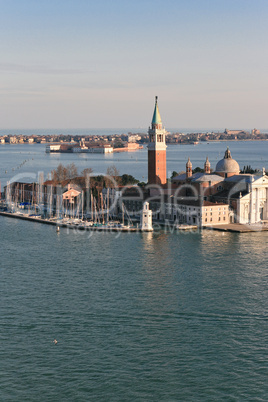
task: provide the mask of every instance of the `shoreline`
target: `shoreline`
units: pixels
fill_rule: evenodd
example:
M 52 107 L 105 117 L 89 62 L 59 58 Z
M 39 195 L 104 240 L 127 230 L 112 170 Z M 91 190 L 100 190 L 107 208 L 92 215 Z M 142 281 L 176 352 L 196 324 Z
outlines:
M 154 231 L 145 231 L 138 227 L 129 227 L 95 226 L 88 226 L 88 227 L 76 225 L 72 225 L 64 223 L 60 223 L 56 221 L 50 221 L 45 219 L 32 217 L 28 216 L 19 215 L 7 212 L 0 211 L 0 216 L 34 222 L 50 225 L 56 226 L 60 228 L 72 229 L 72 230 L 76 229 L 80 231 L 110 232 L 137 233 L 152 232 Z M 176 225 L 168 223 L 160 222 L 153 222 L 159 226 L 167 227 L 166 226 L 171 227 L 179 232 L 183 229 L 183 231 L 187 231 L 189 232 L 201 230 L 212 230 L 224 232 L 239 233 L 246 233 L 261 232 L 268 231 L 268 223 L 259 225 L 259 224 L 252 225 L 252 227 L 248 226 L 250 225 L 236 223 L 223 225 L 205 226 L 201 228 L 196 227 L 193 231 L 192 227 L 175 228 Z
M 198 141 L 197 145 L 190 142 L 176 143 L 178 142 L 170 142 L 166 141 L 166 144 L 171 145 L 193 145 L 195 146 L 203 143 L 207 143 L 234 142 L 248 142 L 253 141 L 255 142 L 268 141 L 268 138 L 256 139 L 252 138 L 248 139 L 235 139 L 227 138 L 225 139 L 215 140 L 211 139 L 206 141 Z M 53 143 L 53 142 L 48 141 L 46 142 L 27 142 L 19 143 L 21 142 L 13 143 L 8 143 L 10 142 L 2 143 L 0 141 L 0 146 L 3 145 L 3 146 L 28 145 L 58 145 L 58 142 Z M 142 146 L 147 146 L 148 142 L 144 142 L 138 145 Z M 121 150 L 117 152 L 122 152 L 122 149 L 123 148 L 114 148 L 115 150 L 117 149 Z M 67 144 L 67 142 L 62 142 L 61 145 Z M 134 150 L 138 150 L 143 148 L 138 148 Z
M 0 212 L 0 216 L 2 216 L 14 219 L 18 219 L 28 221 L 35 222 L 43 224 L 52 225 L 60 228 L 73 229 L 71 230 L 76 229 L 80 231 L 86 231 L 109 232 L 118 232 L 129 233 L 142 232 L 140 233 L 147 232 L 152 232 L 143 230 L 139 227 L 124 227 L 102 226 L 88 226 L 88 227 L 76 225 L 72 225 L 55 221 L 50 221 L 45 219 L 32 217 L 28 216 L 19 215 L 7 212 L 1 211 Z

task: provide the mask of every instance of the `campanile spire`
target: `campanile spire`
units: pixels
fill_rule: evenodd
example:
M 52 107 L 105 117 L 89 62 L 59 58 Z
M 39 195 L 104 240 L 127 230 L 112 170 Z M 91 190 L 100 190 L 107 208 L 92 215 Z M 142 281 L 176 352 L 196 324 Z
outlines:
M 162 129 L 162 123 L 160 114 L 158 106 L 158 96 L 156 96 L 155 99 L 155 105 L 154 112 L 152 120 L 152 129 L 154 128 L 158 129 Z

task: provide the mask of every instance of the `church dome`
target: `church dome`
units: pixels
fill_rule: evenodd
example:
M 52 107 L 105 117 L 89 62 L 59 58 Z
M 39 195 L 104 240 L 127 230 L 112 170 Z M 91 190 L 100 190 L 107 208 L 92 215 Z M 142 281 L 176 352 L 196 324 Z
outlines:
M 229 148 L 227 148 L 224 158 L 219 161 L 216 166 L 215 172 L 217 173 L 231 175 L 238 174 L 240 173 L 240 169 L 239 165 L 236 160 L 234 160 L 231 156 L 231 154 Z

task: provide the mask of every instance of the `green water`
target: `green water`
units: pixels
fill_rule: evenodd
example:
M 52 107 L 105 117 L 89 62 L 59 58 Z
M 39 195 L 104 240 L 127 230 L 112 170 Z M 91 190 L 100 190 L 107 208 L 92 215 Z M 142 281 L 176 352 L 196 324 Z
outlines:
M 0 400 L 9 401 L 268 401 L 267 367 L 268 321 L 268 278 L 267 253 L 268 233 L 235 234 L 206 231 L 186 234 L 148 233 L 123 234 L 79 232 L 63 230 L 56 235 L 55 228 L 41 224 L 0 217 L 1 260 L 0 281 Z M 52 343 L 56 337 L 58 344 Z

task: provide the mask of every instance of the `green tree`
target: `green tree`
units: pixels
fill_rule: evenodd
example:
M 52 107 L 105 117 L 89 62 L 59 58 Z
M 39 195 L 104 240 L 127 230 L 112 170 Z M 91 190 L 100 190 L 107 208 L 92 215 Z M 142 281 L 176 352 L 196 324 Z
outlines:
M 204 169 L 203 169 L 199 167 L 195 167 L 197 168 L 193 169 L 192 173 L 194 174 L 195 173 L 204 173 Z
M 139 181 L 135 179 L 132 175 L 124 174 L 121 177 L 121 181 L 122 185 L 133 184 L 137 184 L 138 182 Z

